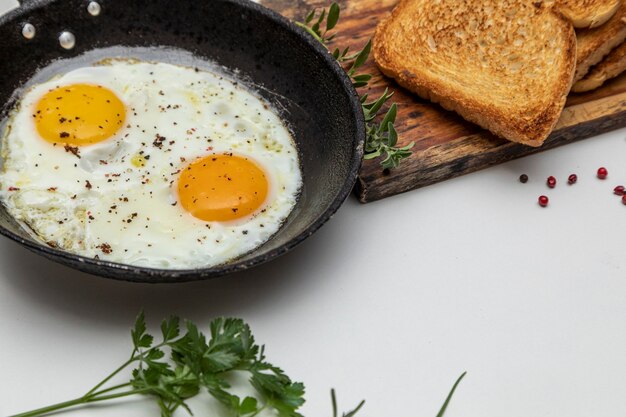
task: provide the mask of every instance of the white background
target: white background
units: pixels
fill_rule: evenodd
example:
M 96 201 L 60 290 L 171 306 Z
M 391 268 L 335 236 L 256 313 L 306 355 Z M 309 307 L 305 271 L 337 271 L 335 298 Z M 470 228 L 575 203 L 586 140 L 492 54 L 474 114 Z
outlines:
M 612 192 L 613 186 L 626 183 L 626 130 L 621 130 L 369 205 L 359 205 L 352 196 L 334 219 L 295 251 L 270 264 L 245 273 L 207 282 L 161 286 L 126 284 L 85 275 L 47 261 L 4 239 L 0 240 L 0 417 L 79 396 L 125 359 L 130 352 L 129 330 L 138 311 L 143 308 L 154 331 L 161 319 L 174 313 L 193 320 L 204 327 L 219 314 L 247 319 L 259 341 L 266 344 L 269 359 L 284 367 L 290 376 L 305 383 L 308 389 L 305 416 L 330 416 L 329 389 L 336 387 L 343 410 L 366 398 L 362 417 L 411 416 L 434 417 L 450 386 L 462 371 L 469 371 L 449 409 L 448 417 L 626 416 L 626 208 Z M 67 416 L 157 416 L 158 410 L 148 399 L 72 412 Z M 192 403 L 199 417 L 220 416 L 200 401 Z M 542 209 L 535 202 L 540 193 L 551 196 L 550 208 Z M 594 177 L 598 166 L 607 166 L 610 178 L 603 182 Z M 553 174 L 560 180 L 556 190 L 547 190 L 544 178 Z M 580 176 L 579 184 L 567 186 L 565 180 L 572 171 Z M 532 179 L 523 186 L 516 179 L 524 172 Z M 12 0 L 0 0 L 0 11 L 12 5 Z

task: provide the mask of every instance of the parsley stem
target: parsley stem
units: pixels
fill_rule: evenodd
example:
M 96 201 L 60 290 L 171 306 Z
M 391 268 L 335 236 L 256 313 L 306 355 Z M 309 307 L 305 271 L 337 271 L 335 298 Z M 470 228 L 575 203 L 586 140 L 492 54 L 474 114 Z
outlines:
M 120 372 L 128 366 L 128 365 L 137 360 L 137 358 L 133 353 L 133 356 L 127 361 L 119 367 L 108 376 L 86 393 L 85 396 L 86 397 L 92 394 Z
M 80 397 L 80 398 L 68 401 L 63 402 L 53 405 L 23 413 L 15 415 L 11 417 L 31 417 L 38 416 L 55 411 L 66 408 L 85 403 L 84 397 Z
M 134 389 L 115 394 L 105 395 L 97 394 L 99 395 L 91 397 L 85 402 L 88 403 L 102 401 L 113 399 L 120 398 L 137 394 L 140 394 L 145 392 L 149 392 L 152 388 L 147 386 L 146 388 Z
M 102 393 L 87 395 L 71 400 L 59 403 L 27 412 L 10 416 L 13 417 L 35 417 L 44 415 L 56 411 L 79 405 L 91 403 L 129 396 L 146 392 L 150 390 L 149 388 L 145 388 L 141 389 L 135 389 L 115 394 L 105 395 L 100 395 Z M 106 392 L 106 390 L 101 393 Z
M 135 349 L 129 360 L 128 360 L 119 367 L 95 386 L 88 392 L 84 396 L 88 396 L 92 394 L 115 376 L 129 365 L 135 361 L 143 359 L 143 352 L 139 352 Z M 153 347 L 153 349 L 158 349 L 165 345 L 165 343 L 161 343 Z
M 121 384 L 108 388 L 95 392 L 88 395 L 95 396 L 99 396 L 105 393 L 121 389 L 122 388 L 130 387 L 132 385 L 129 383 L 123 383 L 125 384 Z
M 268 407 L 268 403 L 266 402 L 263 406 L 257 409 L 250 417 L 256 417 L 258 415 Z

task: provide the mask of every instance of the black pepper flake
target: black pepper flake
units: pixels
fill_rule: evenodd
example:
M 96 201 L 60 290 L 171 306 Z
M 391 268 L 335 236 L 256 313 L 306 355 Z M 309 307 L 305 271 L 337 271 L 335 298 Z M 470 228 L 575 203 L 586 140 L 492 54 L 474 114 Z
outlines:
M 90 180 L 86 180 L 86 184 L 85 185 L 87 189 L 92 189 L 92 184 L 88 181 Z
M 61 137 L 59 138 L 67 138 L 71 135 L 67 132 L 60 132 L 59 136 Z
M 65 151 L 71 153 L 76 156 L 76 157 L 81 158 L 80 154 L 79 149 L 78 147 L 73 147 L 69 145 L 65 145 L 64 147 Z
M 154 141 L 153 142 L 153 146 L 157 147 L 157 148 L 161 149 L 163 145 L 163 143 L 166 139 L 166 138 L 158 134 L 157 134 Z

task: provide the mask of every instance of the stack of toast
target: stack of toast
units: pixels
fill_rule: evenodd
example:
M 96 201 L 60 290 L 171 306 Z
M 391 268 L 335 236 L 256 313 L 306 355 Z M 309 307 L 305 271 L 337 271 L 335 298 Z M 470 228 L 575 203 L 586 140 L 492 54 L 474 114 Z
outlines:
M 581 92 L 597 88 L 626 69 L 626 0 L 520 0 L 401 0 L 390 16 L 379 24 L 375 34 L 373 50 L 376 63 L 384 74 L 393 78 L 402 86 L 450 110 L 506 139 L 532 146 L 540 146 L 552 131 L 561 114 L 570 91 Z

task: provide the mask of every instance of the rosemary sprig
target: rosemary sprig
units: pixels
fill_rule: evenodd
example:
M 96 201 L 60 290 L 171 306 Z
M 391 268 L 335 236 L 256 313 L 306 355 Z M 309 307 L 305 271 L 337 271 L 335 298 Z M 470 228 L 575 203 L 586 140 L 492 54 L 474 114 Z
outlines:
M 335 27 L 338 22 L 340 13 L 340 8 L 337 3 L 333 3 L 330 7 L 327 13 L 326 9 L 323 9 L 317 20 L 315 20 L 317 11 L 314 9 L 307 15 L 304 22 L 294 22 L 299 26 L 311 34 L 316 39 L 320 42 L 325 45 L 334 39 L 335 35 L 327 36 L 327 33 Z M 322 32 L 321 26 L 325 22 L 324 29 Z
M 304 385 L 291 380 L 281 369 L 267 362 L 263 346 L 257 345 L 248 325 L 239 319 L 219 318 L 211 322 L 209 339 L 190 321 L 185 322 L 186 331 L 182 336 L 179 317 L 172 317 L 161 324 L 162 340 L 155 345 L 153 336 L 147 333 L 144 314 L 140 313 L 131 332 L 133 348 L 130 358 L 81 397 L 12 416 L 17 417 L 37 417 L 76 407 L 134 395 L 147 395 L 154 398 L 160 409 L 162 417 L 171 417 L 179 407 L 193 415 L 186 401 L 204 390 L 228 409 L 233 417 L 255 417 L 265 409 L 280 417 L 302 417 L 298 410 L 304 403 Z M 249 373 L 249 382 L 257 395 L 242 398 L 232 393 L 228 378 L 232 373 L 241 371 Z M 129 382 L 114 385 L 111 380 L 129 367 L 133 368 Z M 456 382 L 436 417 L 442 417 L 464 373 Z M 354 417 L 366 402 L 362 400 L 354 410 L 342 414 L 342 417 Z M 331 390 L 333 417 L 338 417 L 335 391 Z M 164 359 L 166 350 L 170 352 L 169 361 Z
M 413 143 L 403 147 L 397 147 L 398 135 L 394 125 L 397 114 L 397 106 L 394 102 L 383 117 L 381 123 L 376 123 L 375 120 L 384 106 L 394 95 L 386 89 L 382 95 L 372 101 L 368 101 L 368 94 L 360 96 L 366 123 L 366 139 L 364 159 L 368 160 L 382 157 L 381 165 L 384 170 L 398 167 L 402 160 L 410 156 Z M 326 47 L 335 38 L 336 33 L 329 36 L 328 32 L 334 29 L 339 21 L 340 15 L 340 6 L 333 1 L 328 11 L 324 8 L 317 16 L 317 9 L 312 10 L 303 21 L 294 23 L 305 30 Z M 356 71 L 368 61 L 372 45 L 370 39 L 363 49 L 350 55 L 349 46 L 342 50 L 336 48 L 332 51 L 332 55 L 337 61 L 345 66 L 355 88 L 366 87 L 372 78 L 372 74 L 360 73 Z

